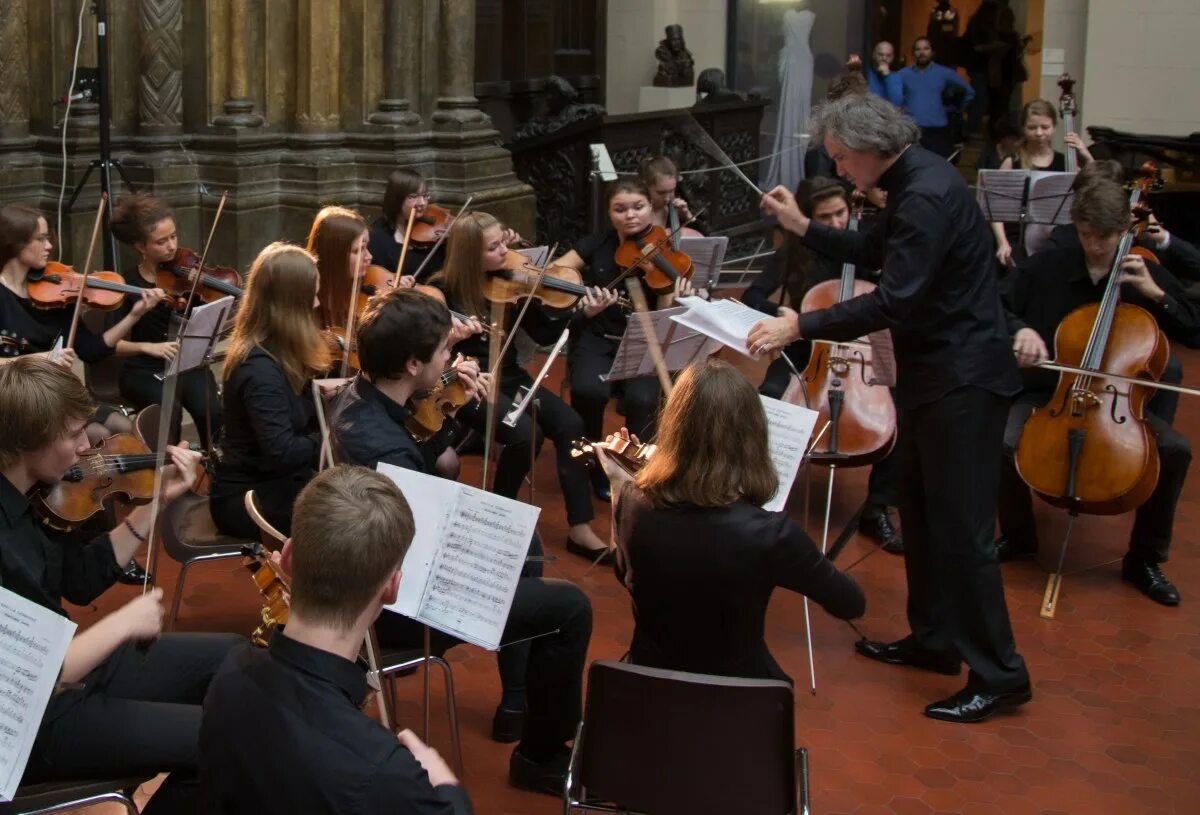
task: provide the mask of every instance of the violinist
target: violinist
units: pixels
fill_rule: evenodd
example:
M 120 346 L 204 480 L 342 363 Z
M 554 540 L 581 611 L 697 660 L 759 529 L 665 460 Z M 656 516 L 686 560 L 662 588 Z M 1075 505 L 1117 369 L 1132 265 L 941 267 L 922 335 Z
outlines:
M 918 145 L 919 130 L 901 111 L 876 96 L 849 96 L 829 103 L 813 115 L 813 138 L 822 141 L 843 177 L 863 190 L 878 184 L 887 194 L 887 206 L 869 232 L 834 231 L 805 217 L 786 188 L 776 188 L 763 197 L 763 208 L 813 249 L 844 261 L 883 270 L 876 290 L 800 316 L 789 308 L 752 328 L 747 342 L 751 351 L 776 351 L 802 337 L 846 342 L 885 327 L 892 331 L 898 374 L 895 396 L 898 416 L 899 506 L 904 532 L 910 635 L 894 643 L 860 640 L 855 649 L 869 659 L 957 676 L 965 660 L 971 671 L 962 691 L 926 707 L 925 716 L 953 722 L 975 722 L 1026 703 L 1032 696 L 1028 672 L 1014 642 L 992 540 L 1004 425 L 1009 399 L 1020 387 L 994 275 L 984 274 L 993 265 L 990 231 L 971 192 L 953 166 Z
M 766 419 L 759 397 L 744 376 L 726 362 L 714 360 L 690 365 L 680 374 L 660 420 L 656 451 L 635 478 L 601 452 L 596 453 L 613 484 L 613 534 L 618 554 L 618 574 L 631 594 L 637 617 L 629 656 L 632 663 L 659 668 L 725 676 L 790 680 L 766 648 L 764 627 L 768 603 L 776 586 L 809 596 L 838 619 L 854 619 L 865 613 L 864 594 L 852 578 L 838 571 L 787 513 L 762 509 L 779 486 L 770 458 Z M 735 428 L 738 432 L 714 432 L 712 428 Z
M 497 654 L 503 695 L 493 718 L 492 739 L 502 742 L 520 741 L 511 758 L 509 778 L 513 786 L 561 794 L 568 754 L 564 744 L 572 737 L 580 712 L 582 672 L 591 631 L 591 606 L 585 594 L 569 581 L 541 578 L 539 569 L 526 568 L 518 582 L 502 639 L 507 644 Z M 444 442 L 438 436 L 420 445 L 404 427 L 410 413 L 405 406 L 413 395 L 434 386 L 450 361 L 451 318 L 444 304 L 415 291 L 392 290 L 372 300 L 356 333 L 363 370 L 338 397 L 330 414 L 330 430 L 337 461 L 374 468 L 379 462 L 431 474 L 430 462 Z M 423 627 L 395 613 L 384 613 L 375 625 L 382 648 L 420 648 L 423 636 Z M 487 395 L 487 374 L 480 376 L 474 364 L 459 364 L 458 375 L 471 395 Z M 458 644 L 457 640 L 434 630 L 432 646 L 436 653 Z
M 497 419 L 496 439 L 505 446 L 496 467 L 492 491 L 515 499 L 530 468 L 531 448 L 540 448 L 544 435 L 554 442 L 559 481 L 567 511 L 568 532 L 567 550 L 594 560 L 608 549 L 589 525 L 594 516 L 587 471 L 583 463 L 570 456 L 571 443 L 585 434 L 585 426 L 578 413 L 547 388 L 537 392 L 536 428 L 530 411 L 523 414 L 513 429 Z M 509 252 L 501 222 L 486 213 L 474 212 L 463 215 L 451 227 L 447 239 L 447 260 L 445 268 L 430 282 L 444 293 L 448 308 L 467 315 L 488 315 L 493 310 L 484 293 L 488 276 L 501 270 Z M 482 369 L 498 371 L 500 399 L 494 410 L 502 418 L 510 408 L 518 389 L 532 384 L 532 378 L 518 362 L 516 345 L 510 345 L 503 361 L 490 360 L 487 340 L 475 335 L 459 342 L 455 350 L 477 359 Z M 566 326 L 565 320 L 550 314 L 536 301 L 530 305 L 520 326 L 538 344 L 553 344 Z M 483 434 L 488 413 L 484 404 L 469 404 L 458 412 L 459 420 Z M 521 306 L 507 304 L 502 325 L 509 331 Z
M 178 248 L 176 225 L 172 210 L 162 201 L 149 195 L 127 194 L 120 197 L 113 211 L 112 228 L 114 236 L 137 252 L 140 262 L 122 273 L 126 283 L 144 289 L 155 289 L 160 264 L 174 261 Z M 119 378 L 120 395 L 138 409 L 161 402 L 163 382 L 154 375 L 163 373 L 169 360 L 179 352 L 179 341 L 170 340 L 174 311 L 164 299 L 131 329 L 130 342 L 139 351 L 124 361 Z M 178 401 L 193 419 L 202 447 L 210 449 L 212 440 L 208 435 L 210 426 L 214 435 L 219 435 L 221 420 L 219 392 L 212 371 L 207 368 L 187 371 L 178 378 Z
M 331 355 L 317 323 L 319 281 L 315 257 L 300 247 L 276 241 L 262 250 L 251 266 L 223 369 L 223 403 L 226 420 L 221 456 L 214 473 L 210 495 L 210 509 L 217 528 L 225 534 L 252 540 L 259 538 L 258 528 L 245 511 L 244 494 L 254 489 L 262 512 L 275 529 L 289 532 L 292 501 L 316 471 L 320 439 L 309 381 L 330 369 Z
M 653 212 L 654 223 L 669 230 L 673 229 L 667 207 L 674 207 L 677 224 L 684 224 L 691 220 L 693 215 L 685 199 L 677 195 L 680 174 L 672 160 L 665 156 L 654 156 L 643 160 L 638 166 L 638 176 L 647 189 Z M 680 237 L 702 237 L 700 231 L 684 225 L 679 232 Z
M 361 467 L 338 466 L 322 472 L 300 493 L 295 506 L 295 532 L 282 549 L 281 567 L 292 577 L 287 628 L 276 629 L 266 650 L 246 645 L 233 651 L 218 673 L 204 702 L 199 741 L 200 775 L 209 797 L 204 812 L 226 815 L 291 815 L 295 813 L 410 813 L 414 815 L 470 815 L 470 799 L 444 760 L 409 729 L 394 735 L 362 711 L 369 695 L 368 677 L 358 658 L 366 633 L 385 605 L 396 601 L 402 563 L 415 533 L 411 508 L 396 485 L 384 476 Z
M 20 203 L 0 206 L 0 358 L 0 366 L 21 355 L 32 354 L 48 357 L 60 337 L 65 342 L 69 336 L 75 305 L 59 308 L 41 309 L 30 297 L 26 282 L 49 262 L 52 243 L 47 221 L 36 209 Z M 93 333 L 84 321 L 79 322 L 74 348 L 63 348 L 56 360 L 69 369 L 78 359 L 92 364 L 114 353 L 125 355 L 138 353 L 139 347 L 124 340 L 141 317 L 157 305 L 165 296 L 161 289 L 153 288 L 145 291 L 122 319 L 101 334 Z M 86 430 L 93 444 L 115 433 L 130 432 L 133 426 L 117 409 L 99 405 Z
M 1007 283 L 1005 295 L 1014 350 L 1019 362 L 1027 367 L 1046 360 L 1058 324 L 1076 307 L 1101 301 L 1120 239 L 1130 225 L 1129 197 L 1115 182 L 1097 179 L 1077 190 L 1071 210 L 1079 246 L 1040 251 Z M 1189 441 L 1158 414 L 1152 399 L 1145 419 L 1155 436 L 1160 462 L 1159 478 L 1152 496 L 1137 510 L 1121 577 L 1156 602 L 1171 606 L 1179 604 L 1179 592 L 1163 573 L 1160 565 L 1167 560 L 1177 504 L 1192 456 Z M 1000 539 L 996 545 L 1002 560 L 1032 554 L 1038 546 L 1030 492 L 1016 472 L 1013 460 L 1023 427 L 1034 409 L 1045 405 L 1054 391 L 1057 377 L 1048 371 L 1026 370 L 1023 389 L 1010 410 L 1004 438 L 1005 458 L 1000 497 Z M 1192 347 L 1200 347 L 1200 312 L 1187 298 L 1180 283 L 1161 266 L 1132 253 L 1121 260 L 1121 301 L 1147 310 L 1170 340 Z
M 369 231 L 363 218 L 350 209 L 338 206 L 327 206 L 319 211 L 312 223 L 307 240 L 307 251 L 317 259 L 319 278 L 319 294 L 318 321 L 322 329 L 329 331 L 336 328 L 345 329 L 356 278 L 360 281 L 373 260 L 373 255 L 368 246 Z
M 79 633 L 69 648 L 62 681 L 82 682 L 83 688 L 66 688 L 51 696 L 22 782 L 170 773 L 144 811 L 150 813 L 199 812 L 196 773 L 201 704 L 210 680 L 227 653 L 243 638 L 228 634 L 160 634 L 162 613 L 161 589 L 155 589 Z M 85 387 L 72 373 L 39 357 L 26 356 L 0 368 L 0 511 L 0 585 L 65 617 L 64 601 L 87 606 L 114 584 L 121 568 L 147 540 L 153 510 L 148 506 L 135 507 L 123 523 L 85 543 L 66 546 L 46 536 L 26 495 L 33 489 L 55 484 L 91 445 L 83 429 L 94 408 Z M 162 499 L 168 503 L 193 487 L 198 454 L 183 447 L 168 447 Z
M 744 304 L 775 317 L 785 302 L 797 311 L 806 292 L 817 283 L 840 278 L 842 264 L 805 246 L 795 234 L 789 233 L 784 248 L 773 255 L 766 270 L 758 276 L 743 295 Z M 867 502 L 858 522 L 860 531 L 881 545 L 884 550 L 893 554 L 903 554 L 903 537 L 893 526 L 889 508 L 896 504 L 895 456 L 889 455 L 871 467 Z M 796 195 L 801 211 L 813 221 L 835 230 L 846 230 L 850 220 L 850 198 L 844 183 L 829 178 L 817 177 L 800 183 Z M 776 400 L 782 398 L 791 378 L 791 366 L 781 357 L 771 362 L 759 392 Z M 797 370 L 804 371 L 812 346 L 802 338 L 783 350 Z M 875 275 L 856 267 L 856 276 L 874 280 Z M 778 288 L 780 303 L 770 299 Z

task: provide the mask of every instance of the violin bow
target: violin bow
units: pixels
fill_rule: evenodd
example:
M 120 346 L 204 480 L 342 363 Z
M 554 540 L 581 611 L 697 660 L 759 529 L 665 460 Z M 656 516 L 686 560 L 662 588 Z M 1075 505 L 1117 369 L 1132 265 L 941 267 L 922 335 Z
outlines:
M 436 252 L 437 248 L 441 245 L 449 231 L 449 225 L 446 230 L 440 235 L 434 245 L 413 275 L 415 279 L 419 279 L 421 273 L 430 260 Z M 466 212 L 473 200 L 474 196 L 470 195 L 466 200 L 458 212 L 450 222 L 451 225 Z M 397 275 L 401 274 L 401 270 L 397 268 Z
M 355 270 L 351 291 L 348 300 L 348 311 L 345 330 L 340 371 L 342 377 L 345 378 L 348 374 L 349 364 L 357 314 L 357 302 L 360 290 L 363 270 L 361 259 Z
M 84 266 L 79 296 L 72 319 L 65 348 L 73 348 L 77 333 L 78 327 L 85 304 L 86 290 L 90 273 L 90 269 L 100 229 L 102 225 L 108 197 L 107 193 L 102 192 L 96 214 Z
M 482 489 L 487 490 L 490 459 L 495 430 L 496 408 L 499 395 L 499 382 L 496 374 L 499 370 L 502 355 L 508 346 L 506 341 L 501 351 L 501 332 L 498 328 L 489 334 L 489 371 L 490 379 L 486 410 L 484 446 L 482 468 Z M 502 325 L 505 306 L 501 301 L 494 301 L 492 305 L 491 321 L 494 326 Z
M 664 396 L 669 399 L 673 386 L 662 349 L 649 314 L 649 310 L 645 293 L 640 280 L 635 277 L 630 277 L 626 282 L 626 287 L 634 307 L 634 312 L 641 326 Z
M 227 189 L 222 195 L 212 222 L 199 263 L 192 282 L 192 287 L 184 303 L 187 304 L 191 303 L 203 274 L 204 265 L 219 221 L 228 196 Z
M 410 208 L 399 259 L 392 282 L 393 288 L 398 277 L 402 276 L 406 257 L 408 251 L 410 238 L 415 220 L 416 212 L 416 208 Z

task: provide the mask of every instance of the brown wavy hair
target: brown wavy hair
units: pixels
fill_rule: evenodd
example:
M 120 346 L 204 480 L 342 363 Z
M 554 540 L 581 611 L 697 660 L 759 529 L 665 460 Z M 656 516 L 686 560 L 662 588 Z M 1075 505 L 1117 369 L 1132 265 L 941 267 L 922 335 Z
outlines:
M 368 229 L 365 220 L 353 210 L 339 206 L 327 206 L 319 211 L 312 224 L 307 240 L 307 251 L 316 257 L 320 280 L 318 318 L 322 328 L 327 329 L 345 324 L 348 316 L 351 296 L 354 285 L 354 270 L 350 268 L 349 257 L 351 246 Z
M 22 203 L 12 203 L 0 207 L 0 269 L 19 254 L 31 242 L 38 229 L 38 219 L 45 217 L 36 208 Z
M 161 200 L 148 194 L 130 194 L 121 195 L 113 209 L 111 225 L 113 235 L 120 241 L 128 245 L 146 241 L 155 227 L 163 220 L 175 217 L 171 207 Z
M 779 484 L 769 452 L 766 417 L 758 393 L 745 377 L 729 363 L 713 359 L 687 367 L 679 377 L 659 420 L 655 453 L 638 475 L 637 484 L 653 504 L 660 508 L 684 506 L 711 507 L 727 506 L 741 498 L 760 506 L 774 496 Z
M 484 212 L 473 212 L 457 217 L 446 234 L 446 258 L 443 270 L 434 279 L 442 281 L 449 301 L 466 314 L 483 315 L 490 313 L 490 307 L 484 295 L 483 281 L 485 272 L 482 261 L 484 245 L 483 236 L 487 230 L 501 225 L 497 218 Z
M 261 347 L 280 365 L 294 390 L 298 393 L 307 379 L 329 370 L 331 363 L 330 350 L 321 333 L 312 303 L 318 280 L 317 264 L 313 255 L 299 246 L 276 241 L 263 249 L 249 268 L 247 285 L 238 312 L 223 371 L 226 381 L 237 366 L 244 361 L 255 346 Z

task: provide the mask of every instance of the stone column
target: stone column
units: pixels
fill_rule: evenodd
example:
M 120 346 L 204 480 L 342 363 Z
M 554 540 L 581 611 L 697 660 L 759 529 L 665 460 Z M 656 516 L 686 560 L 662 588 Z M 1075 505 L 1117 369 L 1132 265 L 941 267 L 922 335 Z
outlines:
M 140 0 L 138 8 L 140 31 L 139 123 L 142 132 L 149 135 L 174 134 L 182 131 L 182 51 L 181 36 L 183 21 L 183 0 Z
M 385 90 L 377 111 L 367 117 L 370 124 L 414 128 L 420 125 L 421 119 L 419 115 L 411 111 L 411 104 L 405 84 L 419 75 L 420 67 L 422 10 L 420 0 L 390 0 L 384 3 L 384 42 L 383 63 Z
M 470 130 L 491 128 L 490 119 L 477 107 L 478 101 L 474 96 L 474 52 L 475 0 L 441 0 L 440 28 L 439 95 L 432 118 L 436 130 Z
M 340 62 L 340 3 L 332 0 L 300 0 L 297 12 L 297 46 L 296 50 L 297 86 L 297 129 L 302 132 L 333 132 L 340 128 L 339 92 Z
M 26 138 L 29 134 L 30 109 L 29 104 L 29 58 L 27 25 L 28 17 L 27 0 L 0 0 L 0 141 Z
M 265 123 L 262 117 L 254 112 L 254 103 L 250 96 L 248 69 L 250 43 L 246 33 L 245 21 L 250 13 L 249 0 L 228 0 L 228 6 L 226 10 L 227 36 L 224 43 L 228 59 L 226 100 L 223 105 L 223 114 L 214 118 L 213 124 L 222 127 L 244 128 L 261 126 Z

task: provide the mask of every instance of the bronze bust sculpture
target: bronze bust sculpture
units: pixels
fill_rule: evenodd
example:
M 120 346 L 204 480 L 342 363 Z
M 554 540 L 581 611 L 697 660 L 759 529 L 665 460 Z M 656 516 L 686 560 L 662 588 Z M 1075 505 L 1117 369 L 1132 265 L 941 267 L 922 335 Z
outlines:
M 660 87 L 691 87 L 694 82 L 694 61 L 684 42 L 682 27 L 676 23 L 665 28 L 666 38 L 661 41 L 655 52 L 659 63 L 657 72 L 653 80 L 653 85 Z

